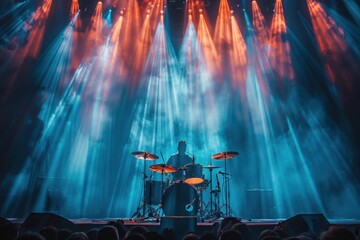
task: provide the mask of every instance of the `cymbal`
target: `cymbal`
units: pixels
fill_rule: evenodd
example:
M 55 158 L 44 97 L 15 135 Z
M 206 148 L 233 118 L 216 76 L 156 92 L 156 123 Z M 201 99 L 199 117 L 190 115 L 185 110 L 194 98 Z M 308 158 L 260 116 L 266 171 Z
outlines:
M 151 166 L 150 165 L 150 170 L 155 172 L 164 173 L 169 173 L 176 172 L 177 170 L 174 166 L 165 164 L 155 164 Z
M 144 152 L 138 151 L 136 152 L 132 152 L 132 155 L 137 158 L 143 160 L 154 160 L 158 159 L 158 156 L 154 154 L 148 152 Z
M 203 168 L 208 169 L 214 169 L 219 168 L 221 167 L 210 165 L 208 166 L 203 166 Z
M 217 160 L 225 160 L 230 159 L 240 154 L 237 152 L 231 151 L 227 151 L 229 152 L 223 152 L 212 155 L 211 158 Z
M 181 167 L 176 169 L 179 171 L 180 170 L 181 171 L 185 171 L 190 169 L 186 167 Z

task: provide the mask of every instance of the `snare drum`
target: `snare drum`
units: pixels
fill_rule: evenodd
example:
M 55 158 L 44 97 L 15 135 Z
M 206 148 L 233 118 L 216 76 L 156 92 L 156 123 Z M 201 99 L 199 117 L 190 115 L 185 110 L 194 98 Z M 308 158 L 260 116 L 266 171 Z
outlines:
M 190 163 L 185 165 L 185 169 L 186 167 L 187 169 L 185 172 L 185 178 L 184 182 L 185 182 L 191 185 L 199 184 L 203 182 L 204 182 L 203 170 L 203 166 L 200 164 L 196 164 Z

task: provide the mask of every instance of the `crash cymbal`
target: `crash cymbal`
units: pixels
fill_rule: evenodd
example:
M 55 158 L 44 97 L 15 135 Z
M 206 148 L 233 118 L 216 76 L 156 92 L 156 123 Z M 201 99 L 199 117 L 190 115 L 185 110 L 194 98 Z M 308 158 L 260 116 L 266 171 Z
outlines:
M 203 166 L 203 168 L 208 169 L 214 169 L 219 168 L 221 167 L 210 165 L 208 166 Z
M 230 159 L 240 154 L 237 152 L 231 151 L 227 151 L 229 152 L 223 152 L 212 155 L 211 158 L 217 160 L 225 160 Z
M 147 152 L 143 152 L 139 151 L 137 152 L 132 152 L 132 155 L 137 158 L 143 160 L 154 160 L 158 159 L 158 156 L 154 154 Z
M 172 173 L 177 171 L 177 170 L 174 166 L 166 164 L 155 164 L 151 166 L 150 165 L 150 170 L 155 172 L 164 173 Z

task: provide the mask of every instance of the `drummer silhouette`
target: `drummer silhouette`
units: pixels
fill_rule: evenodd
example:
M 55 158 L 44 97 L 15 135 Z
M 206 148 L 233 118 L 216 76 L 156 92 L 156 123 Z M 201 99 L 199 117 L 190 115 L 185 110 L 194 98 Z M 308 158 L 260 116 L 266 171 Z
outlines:
M 187 154 L 186 153 L 186 148 L 187 146 L 186 141 L 182 140 L 178 142 L 178 148 L 177 146 L 178 152 L 171 155 L 167 162 L 167 164 L 174 166 L 177 168 L 179 168 L 183 167 L 187 164 L 192 162 L 194 160 Z M 177 182 L 183 180 L 183 171 L 178 171 L 174 173 L 173 172 L 173 177 L 172 182 Z

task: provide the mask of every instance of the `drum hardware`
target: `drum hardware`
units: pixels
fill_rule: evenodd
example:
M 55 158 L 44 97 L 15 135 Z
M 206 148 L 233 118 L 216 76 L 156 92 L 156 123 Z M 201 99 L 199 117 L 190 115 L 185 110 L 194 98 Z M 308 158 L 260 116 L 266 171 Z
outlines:
M 215 219 L 220 217 L 218 213 L 217 215 L 218 209 L 218 204 L 213 199 L 213 195 L 216 190 L 213 190 L 213 170 L 221 167 L 216 166 L 213 166 L 211 162 L 210 163 L 208 166 L 203 166 L 203 168 L 209 170 L 210 174 L 210 181 L 206 184 L 206 188 L 209 184 L 210 186 L 210 202 L 206 205 L 207 204 L 203 204 L 206 206 L 204 212 L 203 210 L 206 219 L 212 218 L 212 217 L 216 216 Z M 205 181 L 207 181 L 206 179 Z M 206 216 L 205 214 L 206 212 Z M 208 209 L 209 208 L 211 209 Z
M 189 212 L 193 211 L 194 208 L 193 205 L 196 199 L 195 197 L 190 203 L 185 206 L 185 210 Z
M 204 202 L 203 199 L 203 191 L 206 190 L 206 189 L 211 182 L 211 181 L 208 180 L 206 178 L 202 183 L 194 185 L 195 189 L 196 189 L 199 195 L 199 217 L 201 222 L 204 222 L 204 218 L 206 213 L 206 211 L 209 205 Z
M 211 190 L 210 193 L 210 198 L 211 200 L 209 204 L 210 206 L 210 212 L 207 216 L 207 220 L 208 222 L 212 222 L 222 217 L 224 217 L 224 213 L 221 212 L 220 203 L 220 192 L 221 192 L 219 179 L 218 178 L 218 174 L 216 174 L 216 189 Z M 214 202 L 213 200 L 213 196 L 211 195 L 214 195 Z M 212 175 L 211 173 L 211 177 L 212 179 Z
M 135 158 L 140 160 L 144 160 L 144 169 L 142 173 L 143 183 L 143 199 L 142 203 L 133 214 L 131 218 L 132 221 L 134 217 L 137 216 L 137 218 L 142 218 L 146 219 L 146 206 L 151 214 L 151 205 L 147 204 L 146 201 L 146 180 L 148 177 L 146 173 L 146 162 L 149 161 L 153 161 L 158 159 L 158 156 L 149 152 L 135 151 L 137 152 L 132 152 L 132 154 Z M 140 212 L 142 208 L 142 216 Z
M 224 180 L 225 190 L 225 204 L 221 207 L 225 207 L 225 216 L 230 216 L 231 212 L 230 201 L 230 191 L 229 184 L 230 178 L 227 176 L 231 175 L 227 172 L 227 160 L 228 160 L 235 157 L 239 155 L 240 154 L 238 152 L 230 151 L 227 152 L 222 152 L 212 155 L 211 158 L 215 160 L 224 160 L 224 172 L 218 173 L 222 174 Z

